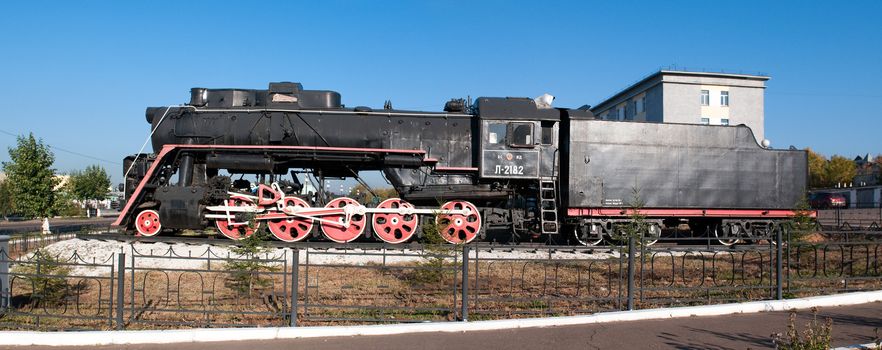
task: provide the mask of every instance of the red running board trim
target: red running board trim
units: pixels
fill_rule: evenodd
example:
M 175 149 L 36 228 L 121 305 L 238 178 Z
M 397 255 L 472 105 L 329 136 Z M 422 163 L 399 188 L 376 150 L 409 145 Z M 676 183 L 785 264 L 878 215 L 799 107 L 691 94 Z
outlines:
M 210 149 L 258 149 L 281 150 L 305 150 L 328 151 L 339 151 L 370 152 L 398 153 L 413 154 L 425 154 L 426 152 L 422 150 L 389 149 L 379 148 L 360 148 L 338 147 L 299 146 L 262 145 L 194 145 L 174 144 L 163 146 L 163 149 L 170 147 L 173 148 Z
M 639 214 L 650 217 L 716 217 L 723 218 L 730 217 L 775 218 L 786 218 L 794 216 L 796 212 L 792 210 L 772 209 L 767 210 L 763 209 L 684 209 L 674 208 L 668 209 L 644 208 L 639 210 Z M 567 210 L 568 216 L 577 217 L 581 216 L 602 217 L 626 217 L 632 215 L 632 210 L 629 208 L 571 208 Z M 810 217 L 816 217 L 817 212 L 812 210 L 808 212 Z
M 168 153 L 177 148 L 200 149 L 256 149 L 281 150 L 331 151 L 352 152 L 370 152 L 387 153 L 410 154 L 425 154 L 426 152 L 422 150 L 415 150 L 370 148 L 329 147 L 308 146 L 254 145 L 196 145 L 174 144 L 168 144 L 163 146 L 142 180 L 138 185 L 130 198 L 138 198 L 145 185 L 147 180 L 151 179 L 158 165 Z M 128 215 L 134 202 L 129 199 L 118 217 L 111 226 L 120 226 L 125 216 Z M 431 162 L 431 159 L 427 161 Z
M 118 217 L 111 226 L 120 226 L 123 219 L 130 211 L 134 201 L 130 199 L 136 199 L 146 184 L 148 180 L 152 178 L 153 174 L 163 158 L 175 147 L 164 146 L 148 169 L 144 177 L 133 192 L 131 197 L 126 202 L 126 204 Z M 126 182 L 126 179 L 122 180 Z

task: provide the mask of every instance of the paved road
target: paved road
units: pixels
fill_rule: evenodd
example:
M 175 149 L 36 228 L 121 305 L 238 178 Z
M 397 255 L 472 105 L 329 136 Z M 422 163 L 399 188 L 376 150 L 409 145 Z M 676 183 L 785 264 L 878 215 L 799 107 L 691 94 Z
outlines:
M 56 229 L 78 228 L 84 226 L 109 226 L 116 218 L 116 216 L 105 216 L 100 218 L 66 218 L 50 219 L 50 224 L 51 228 Z M 39 220 L 27 220 L 25 221 L 0 221 L 0 234 L 6 234 L 24 232 L 37 232 L 41 230 L 43 223 Z
M 532 349 L 769 349 L 774 348 L 770 336 L 773 332 L 785 332 L 789 316 L 787 312 L 766 313 L 611 323 L 605 324 L 458 333 L 428 333 L 405 335 L 343 337 L 312 339 L 155 345 L 107 346 L 98 349 L 166 349 L 203 350 L 252 349 L 266 350 L 299 349 L 356 349 L 360 350 L 377 349 L 442 349 L 447 350 Z M 833 322 L 834 347 L 873 342 L 874 328 L 882 328 L 882 302 L 863 305 L 820 309 L 819 318 L 831 318 Z M 797 325 L 801 330 L 811 318 L 810 310 L 799 310 Z M 81 349 L 85 348 L 43 347 L 19 347 L 10 349 Z

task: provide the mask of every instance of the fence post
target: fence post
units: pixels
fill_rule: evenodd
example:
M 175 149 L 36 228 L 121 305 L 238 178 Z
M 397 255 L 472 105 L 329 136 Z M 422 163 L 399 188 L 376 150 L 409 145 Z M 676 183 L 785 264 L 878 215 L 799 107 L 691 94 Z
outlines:
M 9 287 L 9 244 L 10 236 L 6 235 L 0 235 L 0 309 L 5 309 L 9 304 L 9 300 L 11 297 L 11 291 Z
M 125 265 L 125 253 L 119 253 L 118 256 L 117 288 L 116 311 L 116 329 L 119 330 L 123 329 L 124 326 L 123 322 L 124 302 L 124 287 Z
M 299 278 L 299 249 L 295 248 L 293 251 L 293 259 L 291 277 L 291 299 L 290 322 L 290 327 L 297 327 L 298 294 Z
M 635 239 L 634 235 L 629 235 L 628 242 L 628 261 L 627 294 L 627 310 L 634 310 L 634 293 L 635 285 L 634 281 L 635 271 L 635 261 L 634 257 L 635 251 Z
M 462 321 L 467 323 L 468 317 L 468 284 L 469 280 L 468 276 L 469 272 L 469 252 L 470 250 L 468 245 L 463 245 L 462 252 L 462 259 L 461 286 L 462 290 L 461 291 L 462 297 L 461 304 L 462 302 L 461 309 Z
M 784 242 L 782 238 L 782 230 L 784 230 L 783 225 L 774 231 L 776 231 L 776 274 L 776 300 L 783 300 L 783 263 L 782 258 L 783 246 Z

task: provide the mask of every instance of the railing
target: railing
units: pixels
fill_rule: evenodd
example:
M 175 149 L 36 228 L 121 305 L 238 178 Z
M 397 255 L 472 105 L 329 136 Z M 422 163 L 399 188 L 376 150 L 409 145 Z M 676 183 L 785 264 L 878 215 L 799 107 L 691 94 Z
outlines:
M 224 247 L 111 243 L 119 250 L 102 257 L 84 258 L 75 251 L 53 256 L 33 252 L 12 259 L 7 253 L 9 242 L 0 242 L 0 329 L 129 329 L 194 327 L 303 326 L 403 322 L 456 321 L 585 314 L 607 311 L 778 299 L 882 288 L 882 237 L 873 231 L 806 235 L 800 239 L 780 229 L 760 236 L 745 238 L 731 246 L 719 244 L 716 237 L 659 239 L 655 244 L 634 237 L 591 248 L 539 246 L 386 246 L 370 248 L 281 248 L 258 254 L 236 254 Z
M 867 206 L 855 208 L 842 208 L 820 209 L 817 211 L 818 215 L 817 221 L 823 231 L 829 232 L 834 231 L 838 231 L 842 232 L 849 231 L 877 231 L 882 233 L 882 206 L 878 206 L 878 202 L 863 204 L 872 204 L 872 207 Z

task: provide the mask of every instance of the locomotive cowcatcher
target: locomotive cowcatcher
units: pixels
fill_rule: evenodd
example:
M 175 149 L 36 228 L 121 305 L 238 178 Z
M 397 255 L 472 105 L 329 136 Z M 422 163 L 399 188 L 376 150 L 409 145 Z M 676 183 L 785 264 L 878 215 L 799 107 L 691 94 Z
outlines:
M 804 151 L 771 149 L 760 146 L 748 126 L 722 126 L 598 120 L 587 108 L 552 108 L 549 94 L 539 98 L 482 97 L 475 100 L 453 99 L 445 104 L 443 112 L 395 110 L 389 102 L 381 109 L 344 106 L 337 91 L 304 90 L 300 83 L 270 83 L 267 90 L 193 88 L 187 105 L 146 108 L 154 153 L 129 156 L 124 160 L 126 204 L 114 225 L 143 236 L 216 228 L 225 237 L 240 240 L 265 226 L 276 239 L 289 242 L 311 239 L 344 243 L 359 239 L 401 244 L 422 234 L 421 226 L 435 224 L 441 237 L 451 243 L 467 243 L 476 240 L 518 240 L 543 238 L 589 245 L 619 234 L 637 212 L 644 217 L 650 241 L 666 229 L 687 225 L 694 233 L 714 235 L 724 244 L 770 231 L 789 217 L 806 189 L 807 157 Z M 400 196 L 369 206 L 347 197 L 330 198 L 322 185 L 326 179 L 357 178 L 364 171 L 380 171 Z

